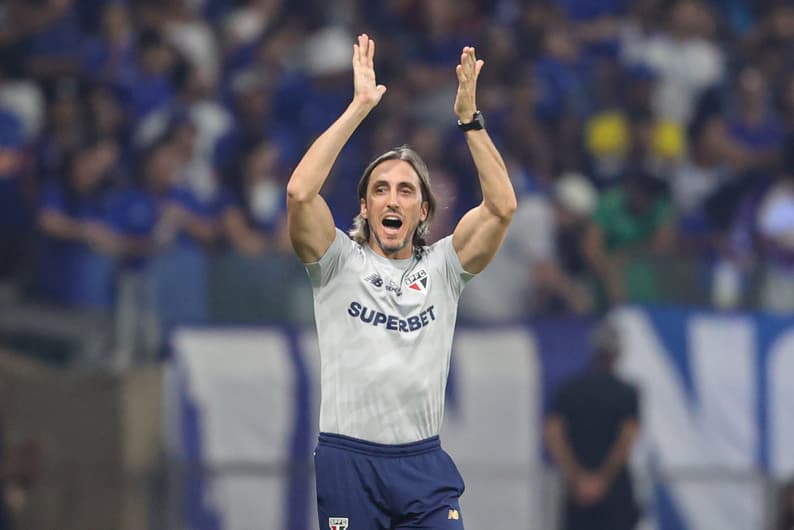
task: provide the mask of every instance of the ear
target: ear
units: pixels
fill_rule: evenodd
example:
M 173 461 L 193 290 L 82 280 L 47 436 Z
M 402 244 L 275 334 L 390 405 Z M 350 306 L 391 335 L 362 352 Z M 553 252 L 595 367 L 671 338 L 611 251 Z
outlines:
M 421 214 L 420 219 L 421 221 L 425 221 L 427 219 L 429 211 L 429 205 L 428 201 L 423 201 L 421 207 Z
M 366 201 L 364 198 L 360 198 L 360 214 L 363 219 L 367 219 L 367 208 Z

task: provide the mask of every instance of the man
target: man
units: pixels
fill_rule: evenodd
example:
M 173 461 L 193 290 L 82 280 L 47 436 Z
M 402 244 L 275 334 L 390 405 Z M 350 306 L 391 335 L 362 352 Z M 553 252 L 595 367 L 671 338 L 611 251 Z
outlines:
M 441 450 L 438 436 L 443 414 L 444 398 L 458 298 L 465 284 L 486 266 L 499 248 L 517 203 L 504 163 L 486 131 L 476 106 L 475 88 L 484 61 L 476 59 L 474 48 L 464 47 L 456 71 L 459 83 L 454 108 L 479 174 L 483 202 L 463 216 L 451 235 L 428 247 L 423 243 L 436 206 L 425 164 L 413 150 L 404 146 L 379 156 L 365 170 L 358 187 L 360 210 L 350 239 L 335 226 L 328 206 L 319 192 L 336 158 L 356 128 L 382 98 L 387 88 L 376 83 L 374 65 L 375 41 L 361 34 L 353 48 L 354 97 L 342 115 L 314 142 L 296 168 L 287 186 L 289 233 L 295 252 L 306 265 L 313 287 L 321 358 L 321 388 L 320 437 L 315 456 L 320 528 L 360 530 L 416 528 L 429 529 L 463 529 L 459 500 L 465 486 L 450 458 Z
M 589 266 L 599 279 L 609 305 L 617 305 L 629 299 L 636 302 L 638 298 L 651 299 L 658 297 L 656 284 L 652 280 L 653 274 L 645 269 L 642 261 L 632 261 L 633 256 L 667 256 L 675 249 L 677 236 L 674 210 L 663 181 L 640 168 L 632 173 L 622 184 L 604 192 L 599 199 L 591 224 L 584 237 L 584 253 Z
M 593 335 L 594 363 L 592 368 L 563 386 L 556 397 L 546 423 L 544 435 L 549 452 L 564 476 L 567 488 L 564 528 L 568 530 L 629 530 L 635 527 L 639 516 L 633 493 L 627 466 L 628 457 L 639 430 L 637 390 L 617 378 L 613 372 L 620 349 L 616 330 L 610 324 L 602 324 Z
M 590 290 L 590 283 L 593 272 L 585 258 L 584 249 L 584 240 L 592 224 L 592 213 L 597 203 L 597 193 L 594 187 L 582 174 L 568 173 L 560 176 L 555 183 L 552 199 L 553 216 L 550 225 L 551 248 L 546 256 L 541 256 L 532 264 L 533 286 L 536 292 L 533 307 L 536 313 L 549 313 L 572 312 L 583 314 L 592 311 L 593 302 Z

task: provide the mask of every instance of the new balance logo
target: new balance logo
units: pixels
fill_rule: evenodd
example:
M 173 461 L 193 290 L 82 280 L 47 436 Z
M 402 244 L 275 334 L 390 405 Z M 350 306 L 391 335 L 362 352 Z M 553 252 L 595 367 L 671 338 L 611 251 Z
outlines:
M 448 513 L 448 520 L 459 520 L 459 513 L 458 511 L 454 509 L 450 509 Z
M 376 273 L 372 273 L 364 278 L 364 280 L 370 283 L 377 288 L 381 288 L 384 282 L 380 275 Z

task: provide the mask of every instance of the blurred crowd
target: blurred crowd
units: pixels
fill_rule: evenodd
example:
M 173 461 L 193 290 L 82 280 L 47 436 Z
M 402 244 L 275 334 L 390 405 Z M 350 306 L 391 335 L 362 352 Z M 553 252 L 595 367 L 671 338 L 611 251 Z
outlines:
M 629 272 L 629 260 L 637 254 L 699 260 L 714 264 L 721 303 L 735 303 L 743 271 L 764 264 L 763 308 L 782 311 L 794 310 L 794 152 L 789 139 L 794 123 L 794 5 L 786 1 L 626 0 L 393 0 L 378 2 L 355 0 L 10 0 L 0 5 L 0 277 L 22 288 L 27 297 L 69 307 L 110 309 L 120 297 L 136 299 L 139 307 L 153 304 L 152 268 L 172 270 L 161 291 L 181 282 L 189 288 L 174 291 L 185 320 L 200 318 L 203 259 L 224 251 L 262 259 L 289 253 L 285 232 L 285 181 L 309 143 L 343 111 L 352 95 L 350 60 L 355 33 L 367 32 L 377 40 L 376 73 L 389 93 L 343 152 L 324 191 L 339 227 L 347 228 L 358 210 L 354 186 L 368 160 L 395 145 L 409 143 L 426 159 L 441 206 L 431 233 L 436 239 L 449 233 L 460 215 L 478 201 L 478 180 L 452 111 L 456 79 L 453 71 L 463 45 L 473 44 L 485 62 L 477 99 L 520 195 L 520 207 L 503 250 L 481 281 L 473 282 L 461 312 L 470 318 L 495 319 L 532 313 L 596 311 L 643 293 L 643 274 Z M 140 318 L 135 328 L 157 327 Z

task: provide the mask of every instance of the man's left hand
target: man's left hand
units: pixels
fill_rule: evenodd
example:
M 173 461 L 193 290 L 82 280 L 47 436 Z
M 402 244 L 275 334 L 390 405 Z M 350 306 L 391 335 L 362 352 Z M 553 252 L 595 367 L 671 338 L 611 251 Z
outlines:
M 482 59 L 476 59 L 475 48 L 467 46 L 462 49 L 460 63 L 456 67 L 456 73 L 459 82 L 454 106 L 454 111 L 461 122 L 466 123 L 470 122 L 474 114 L 477 110 L 476 99 L 476 89 L 477 79 L 484 62 Z

